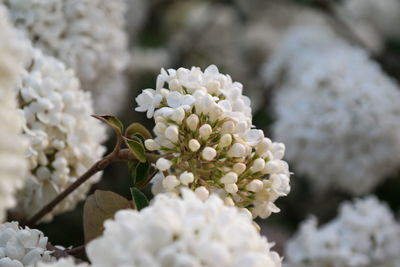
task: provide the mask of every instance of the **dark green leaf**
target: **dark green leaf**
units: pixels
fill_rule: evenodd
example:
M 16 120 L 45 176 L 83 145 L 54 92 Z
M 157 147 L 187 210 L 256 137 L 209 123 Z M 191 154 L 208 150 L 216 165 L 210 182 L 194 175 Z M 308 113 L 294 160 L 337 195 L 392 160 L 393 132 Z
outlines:
M 125 132 L 125 136 L 129 138 L 138 134 L 144 138 L 145 140 L 147 139 L 151 139 L 152 137 L 151 133 L 148 131 L 146 127 L 139 123 L 132 123 L 132 124 L 128 126 Z
M 134 155 L 139 161 L 144 163 L 146 160 L 145 153 L 145 149 L 143 143 L 142 143 L 138 140 L 126 138 L 124 138 L 125 142 L 127 146 Z
M 138 189 L 134 187 L 132 187 L 131 190 L 132 197 L 135 204 L 136 209 L 139 210 L 140 210 L 148 206 L 149 204 L 149 202 L 146 196 Z
M 105 123 L 111 127 L 117 132 L 121 134 L 122 134 L 123 130 L 123 125 L 121 121 L 117 118 L 115 116 L 109 115 L 91 115 L 95 118 Z
M 148 172 L 150 168 L 150 164 L 148 161 L 144 162 L 145 163 L 140 162 L 135 166 L 134 174 L 133 178 L 134 180 L 134 185 L 139 185 L 143 183 L 146 179 L 148 175 Z

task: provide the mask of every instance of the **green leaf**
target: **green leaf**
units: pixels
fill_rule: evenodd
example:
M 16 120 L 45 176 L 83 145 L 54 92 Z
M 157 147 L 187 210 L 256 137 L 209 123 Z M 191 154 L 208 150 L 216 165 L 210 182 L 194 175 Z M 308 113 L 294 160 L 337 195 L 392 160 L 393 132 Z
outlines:
M 133 208 L 131 202 L 125 198 L 117 194 L 110 191 L 106 191 L 96 190 L 94 194 L 89 196 L 86 200 L 84 206 L 83 217 L 83 221 L 85 241 L 87 243 L 103 234 L 104 228 L 103 224 L 105 220 L 113 218 L 114 215 L 117 211 L 122 209 Z
M 136 209 L 140 211 L 142 209 L 148 206 L 149 204 L 149 202 L 147 198 L 140 190 L 135 187 L 132 187 L 131 190 L 131 192 Z
M 137 139 L 131 139 L 123 137 L 127 146 L 134 155 L 139 161 L 143 163 L 146 161 L 145 150 L 143 143 L 141 142 Z
M 123 125 L 121 121 L 117 118 L 115 116 L 109 115 L 91 115 L 95 118 L 105 123 L 114 129 L 114 131 L 119 132 L 117 133 L 122 134 L 123 130 Z
M 130 169 L 133 180 L 135 186 L 138 185 L 142 184 L 146 179 L 147 178 L 150 167 L 150 163 L 148 161 L 144 162 L 145 163 L 140 162 L 133 166 L 133 164 Z
M 132 136 L 137 136 L 137 134 L 138 134 L 144 138 L 145 140 L 147 139 L 151 139 L 152 137 L 151 133 L 148 131 L 146 127 L 139 123 L 132 123 L 132 124 L 128 126 L 125 132 L 125 136 L 129 138 L 132 138 Z

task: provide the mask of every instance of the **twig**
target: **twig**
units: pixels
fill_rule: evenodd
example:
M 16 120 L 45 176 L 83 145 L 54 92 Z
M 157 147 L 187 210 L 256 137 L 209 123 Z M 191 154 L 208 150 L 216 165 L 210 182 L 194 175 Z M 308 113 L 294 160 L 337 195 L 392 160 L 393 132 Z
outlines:
M 88 170 L 73 183 L 40 210 L 32 217 L 28 220 L 27 225 L 31 227 L 36 225 L 44 216 L 53 210 L 56 205 L 57 205 L 82 184 L 95 174 L 103 170 L 112 163 L 120 161 L 135 161 L 136 159 L 129 149 L 117 149 L 102 159 L 98 161 Z

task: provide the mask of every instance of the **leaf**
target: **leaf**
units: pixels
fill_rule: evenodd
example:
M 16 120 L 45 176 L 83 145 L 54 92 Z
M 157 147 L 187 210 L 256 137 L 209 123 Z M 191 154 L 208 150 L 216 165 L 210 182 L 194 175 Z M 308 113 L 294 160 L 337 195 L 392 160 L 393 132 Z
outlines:
M 142 162 L 138 162 L 135 164 L 129 164 L 128 162 L 128 165 L 130 169 L 133 180 L 134 186 L 139 185 L 145 181 L 148 175 L 148 172 L 150 168 L 150 163 L 147 161 L 143 163 Z
M 131 190 L 132 197 L 135 204 L 136 209 L 140 211 L 142 209 L 148 206 L 149 204 L 149 202 L 147 198 L 140 190 L 135 187 L 132 187 Z
M 123 125 L 121 121 L 117 118 L 115 116 L 109 115 L 91 115 L 95 118 L 105 123 L 114 129 L 117 133 L 122 134 L 123 130 Z
M 104 229 L 103 224 L 105 220 L 113 218 L 114 214 L 119 210 L 130 208 L 133 208 L 131 202 L 125 198 L 117 194 L 110 191 L 106 191 L 96 190 L 95 193 L 87 198 L 84 206 L 83 221 L 85 240 L 86 243 L 96 238 L 102 234 Z
M 125 132 L 125 136 L 129 138 L 138 134 L 144 138 L 145 140 L 147 139 L 151 139 L 152 137 L 151 133 L 148 131 L 146 127 L 139 123 L 132 123 L 132 124 L 128 126 Z
M 144 163 L 146 160 L 144 145 L 143 144 L 140 140 L 136 139 L 131 139 L 124 137 L 125 142 L 128 147 L 130 150 L 139 161 Z

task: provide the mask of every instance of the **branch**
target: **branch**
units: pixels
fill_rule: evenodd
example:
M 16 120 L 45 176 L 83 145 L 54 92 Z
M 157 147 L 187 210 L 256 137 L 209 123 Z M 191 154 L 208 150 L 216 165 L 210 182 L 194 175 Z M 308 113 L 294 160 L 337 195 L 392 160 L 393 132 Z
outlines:
M 76 189 L 82 184 L 95 174 L 103 170 L 112 163 L 116 162 L 125 161 L 135 161 L 136 159 L 132 153 L 127 149 L 117 149 L 102 159 L 98 161 L 88 170 L 73 183 L 40 210 L 32 217 L 27 221 L 27 226 L 32 227 L 36 225 L 42 218 L 50 212 L 62 201 Z M 148 155 L 154 157 L 154 155 L 150 154 Z

